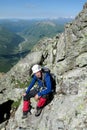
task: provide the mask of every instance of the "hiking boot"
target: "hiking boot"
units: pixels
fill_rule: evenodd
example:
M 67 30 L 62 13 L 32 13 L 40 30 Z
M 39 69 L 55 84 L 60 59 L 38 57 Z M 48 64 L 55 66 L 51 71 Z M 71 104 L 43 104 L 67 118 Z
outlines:
M 23 112 L 23 114 L 22 119 L 23 119 L 27 118 L 28 114 L 28 112 Z
M 35 115 L 36 117 L 40 115 L 42 111 L 42 108 L 37 108 Z

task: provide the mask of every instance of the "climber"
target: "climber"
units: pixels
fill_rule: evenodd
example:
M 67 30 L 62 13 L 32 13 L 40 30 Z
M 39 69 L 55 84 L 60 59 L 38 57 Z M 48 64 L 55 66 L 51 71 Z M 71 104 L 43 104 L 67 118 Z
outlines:
M 23 112 L 23 117 L 22 117 L 23 119 L 26 118 L 30 109 L 30 100 L 33 96 L 37 102 L 36 111 L 35 116 L 39 116 L 40 115 L 43 108 L 46 104 L 49 96 L 52 92 L 52 85 L 50 73 L 46 72 L 43 72 L 43 71 L 40 65 L 36 64 L 32 67 L 32 80 L 29 86 L 26 91 L 27 92 L 23 94 L 23 110 L 22 108 Z M 33 88 L 31 88 L 35 85 L 36 81 L 38 82 L 38 86 Z M 44 77 L 44 81 L 43 82 L 43 77 Z M 42 75 L 45 75 L 45 78 L 44 76 Z

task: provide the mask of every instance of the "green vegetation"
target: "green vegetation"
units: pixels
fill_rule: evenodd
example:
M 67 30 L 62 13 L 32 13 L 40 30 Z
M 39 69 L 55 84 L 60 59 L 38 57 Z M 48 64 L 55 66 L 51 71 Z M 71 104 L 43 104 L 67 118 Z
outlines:
M 16 80 L 14 76 L 12 74 L 11 79 L 11 83 L 15 84 L 15 87 L 20 88 L 25 88 L 29 85 L 31 81 L 31 77 L 27 78 L 29 79 L 23 82 L 19 81 L 21 80 Z
M 12 32 L 5 28 L 1 26 L 0 27 L 0 72 L 7 72 L 16 62 L 17 64 L 17 62 L 19 59 L 19 57 L 14 57 L 16 56 L 11 57 L 11 54 L 12 56 L 15 52 L 15 54 L 19 52 L 18 47 L 19 43 L 23 41 L 24 39 L 20 36 L 16 34 L 13 32 Z
M 17 48 L 18 44 L 24 40 L 23 38 L 12 32 L 1 26 L 0 29 L 0 55 L 6 54 L 10 54 L 14 53 L 16 48 Z
M 9 58 L 0 57 L 0 72 L 7 72 L 7 71 L 11 69 L 9 68 L 12 68 L 17 62 L 18 60 L 19 59 L 15 57 L 11 59 Z
M 19 106 L 21 102 L 21 99 L 19 99 L 19 100 L 12 103 L 11 108 L 12 110 L 16 110 Z

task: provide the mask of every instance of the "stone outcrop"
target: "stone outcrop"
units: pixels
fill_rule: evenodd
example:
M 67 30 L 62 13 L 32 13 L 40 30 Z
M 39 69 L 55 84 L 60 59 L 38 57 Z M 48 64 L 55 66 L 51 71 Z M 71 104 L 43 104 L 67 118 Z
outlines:
M 54 99 L 46 106 L 40 116 L 37 119 L 34 115 L 35 111 L 35 103 L 32 99 L 32 104 L 34 107 L 31 112 L 33 113 L 27 117 L 26 121 L 21 119 L 22 113 L 22 102 L 21 100 L 21 104 L 18 108 L 13 117 L 10 117 L 8 124 L 6 127 L 6 130 L 86 130 L 87 128 L 87 3 L 86 3 L 83 8 L 83 9 L 73 21 L 65 26 L 65 30 L 64 33 L 58 35 L 51 39 L 52 38 L 46 38 L 41 41 L 34 47 L 32 51 L 28 56 L 23 59 L 7 73 L 4 77 L 0 79 L 0 105 L 4 102 L 8 101 L 8 98 L 13 101 L 18 99 L 21 97 L 21 93 L 25 90 L 18 87 L 22 84 L 27 86 L 28 81 L 30 77 L 29 76 L 29 71 L 32 65 L 36 63 L 39 63 L 46 66 L 50 68 L 52 72 L 56 75 L 56 94 L 54 95 Z M 20 91 L 18 90 L 16 89 L 20 89 Z

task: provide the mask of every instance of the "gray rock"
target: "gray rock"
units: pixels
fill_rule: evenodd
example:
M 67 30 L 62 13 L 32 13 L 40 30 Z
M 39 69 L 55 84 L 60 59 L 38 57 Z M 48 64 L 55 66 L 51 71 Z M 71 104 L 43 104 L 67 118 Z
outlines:
M 87 53 L 84 53 L 80 55 L 76 58 L 76 65 L 80 67 L 86 66 L 87 64 Z

